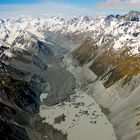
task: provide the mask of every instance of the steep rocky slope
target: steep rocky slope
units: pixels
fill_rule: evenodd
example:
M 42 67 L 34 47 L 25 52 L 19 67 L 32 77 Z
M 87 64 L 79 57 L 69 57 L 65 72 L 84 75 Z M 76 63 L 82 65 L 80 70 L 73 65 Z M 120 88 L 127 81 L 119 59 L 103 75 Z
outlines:
M 87 40 L 81 46 L 81 47 L 73 51 L 73 57 L 77 59 L 80 65 L 84 65 L 89 66 L 90 69 L 97 75 L 98 79 L 97 81 L 101 81 L 104 86 L 104 91 L 101 90 L 100 93 L 93 89 L 97 86 L 96 82 L 91 83 L 84 89 L 91 93 L 103 109 L 103 112 L 105 112 L 112 123 L 114 125 L 117 137 L 121 140 L 129 140 L 133 139 L 137 140 L 140 139 L 139 118 L 139 97 L 140 65 L 139 60 L 140 62 L 139 47 L 139 20 L 140 14 L 137 12 L 130 12 L 129 14 L 116 19 L 118 24 L 116 24 L 118 32 L 119 30 L 119 26 L 122 26 L 121 31 L 122 33 L 116 37 L 113 32 L 112 36 L 113 39 L 107 41 L 100 44 L 94 44 L 93 41 Z M 119 25 L 121 21 L 125 22 L 123 24 Z M 96 38 L 93 38 L 94 42 L 96 41 Z M 114 29 L 110 31 L 117 31 Z M 112 15 L 111 18 L 115 18 Z M 103 38 L 107 36 L 103 35 Z
M 29 58 L 31 54 L 28 54 L 28 52 L 20 50 L 13 50 L 8 44 L 0 42 L 2 43 L 1 48 L 1 58 L 0 63 L 1 61 L 0 82 L 0 111 L 1 109 L 0 118 L 0 137 L 3 139 L 10 139 L 17 140 L 21 139 L 25 140 L 36 139 L 42 139 L 42 136 L 34 129 L 35 127 L 34 123 L 35 121 L 40 119 L 40 118 L 37 114 L 39 106 L 39 102 L 38 97 L 39 97 L 39 93 L 40 92 L 36 93 L 34 87 L 33 89 L 33 85 L 39 85 L 40 83 L 34 81 L 36 77 L 32 78 L 32 71 L 27 71 L 28 67 L 28 65 L 33 65 L 33 64 Z M 13 59 L 17 66 L 16 66 L 12 63 Z M 19 66 L 20 62 L 22 64 L 19 68 Z M 22 53 L 25 55 L 18 55 Z M 25 71 L 25 69 L 27 65 L 27 69 Z M 22 65 L 24 65 L 23 69 Z
M 59 55 L 60 48 L 56 46 L 54 47 L 50 47 L 54 45 L 44 40 L 39 40 L 39 38 L 31 33 L 27 31 L 21 31 L 19 35 L 15 37 L 11 44 L 5 41 L 0 42 L 0 76 L 0 111 L 1 109 L 0 118 L 0 137 L 4 140 L 4 139 L 17 140 L 43 140 L 66 139 L 66 136 L 61 132 L 55 129 L 51 125 L 44 123 L 42 123 L 42 119 L 39 115 L 40 99 L 40 94 L 46 90 L 48 85 L 55 87 L 51 91 L 48 98 L 45 100 L 48 100 L 47 104 L 48 103 L 54 104 L 69 97 L 73 89 L 74 85 L 74 78 L 68 72 L 64 70 L 60 67 L 62 57 L 60 53 Z M 68 83 L 65 81 L 66 85 L 70 85 L 65 90 L 65 95 L 64 93 L 63 82 L 59 76 L 60 82 L 59 80 L 60 85 L 57 85 L 57 81 L 56 83 L 51 83 L 52 78 L 48 79 L 48 74 L 51 74 L 47 71 L 51 71 L 53 75 L 54 73 L 61 75 L 63 72 L 65 76 L 66 75 Z M 54 90 L 59 95 L 59 99 L 55 96 Z M 62 90 L 58 91 L 59 90 L 61 85 Z M 53 65 L 54 69 L 51 68 L 51 65 Z

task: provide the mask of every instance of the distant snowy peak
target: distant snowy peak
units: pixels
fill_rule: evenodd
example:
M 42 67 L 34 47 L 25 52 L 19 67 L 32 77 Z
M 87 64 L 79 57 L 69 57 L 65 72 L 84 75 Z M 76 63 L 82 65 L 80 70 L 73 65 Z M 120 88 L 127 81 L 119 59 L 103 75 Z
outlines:
M 91 37 L 95 40 L 97 40 L 97 45 L 100 46 L 111 41 L 114 42 L 113 48 L 117 50 L 120 49 L 125 46 L 133 46 L 131 52 L 133 54 L 139 53 L 138 49 L 140 45 L 139 41 L 140 37 L 140 12 L 132 11 L 131 10 L 128 14 L 120 16 L 121 15 L 110 15 L 106 17 L 104 16 L 90 17 L 86 16 L 82 17 L 83 16 L 63 17 L 40 17 L 36 18 L 23 16 L 19 18 L 4 19 L 0 19 L 0 39 L 1 39 L 11 44 L 12 44 L 13 40 L 23 31 L 27 31 L 31 33 L 36 35 L 39 39 L 44 38 L 44 33 L 47 31 L 55 33 L 56 32 L 58 33 L 67 35 L 72 34 L 79 36 L 77 35 L 87 34 L 85 35 Z

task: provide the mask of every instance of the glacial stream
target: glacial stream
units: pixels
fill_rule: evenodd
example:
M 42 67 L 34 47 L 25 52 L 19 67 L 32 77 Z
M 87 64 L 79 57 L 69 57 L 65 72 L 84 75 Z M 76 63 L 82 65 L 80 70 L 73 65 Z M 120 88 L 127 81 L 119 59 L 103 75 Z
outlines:
M 40 107 L 40 114 L 42 118 L 45 118 L 44 122 L 45 122 L 52 126 L 57 130 L 59 130 L 64 134 L 67 136 L 67 140 L 116 140 L 116 138 L 113 127 L 112 126 L 105 115 L 101 112 L 101 110 L 99 106 L 95 101 L 93 97 L 91 97 L 88 93 L 84 91 L 81 87 L 82 84 L 88 84 L 89 82 L 93 82 L 97 77 L 88 69 L 89 68 L 76 66 L 70 55 L 69 54 L 64 57 L 63 62 L 65 66 L 66 69 L 75 76 L 76 82 L 76 87 L 73 92 L 73 93 L 70 97 L 70 99 L 62 102 L 58 104 L 52 106 L 48 106 L 43 103 L 43 99 L 47 98 L 48 93 L 43 93 L 40 97 L 42 104 Z M 54 139 L 57 140 L 57 138 Z

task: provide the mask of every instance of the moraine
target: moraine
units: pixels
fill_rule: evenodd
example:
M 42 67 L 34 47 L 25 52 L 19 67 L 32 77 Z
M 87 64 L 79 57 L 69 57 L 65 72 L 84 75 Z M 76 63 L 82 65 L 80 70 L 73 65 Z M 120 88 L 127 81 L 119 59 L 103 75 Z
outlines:
M 61 103 L 51 106 L 46 106 L 42 101 L 42 104 L 40 107 L 40 114 L 42 118 L 45 118 L 44 122 L 48 123 L 48 124 L 53 126 L 55 129 L 60 130 L 63 134 L 67 135 L 67 139 L 70 140 L 78 140 L 76 139 L 85 140 L 93 140 L 93 137 L 95 140 L 104 139 L 112 140 L 116 140 L 116 137 L 112 126 L 106 117 L 101 111 L 100 107 L 99 106 L 92 97 L 87 94 L 81 87 L 81 82 L 86 82 L 82 80 L 85 78 L 81 76 L 78 76 L 83 74 L 80 72 L 85 72 L 87 78 L 90 77 L 96 79 L 96 76 L 88 69 L 80 67 L 76 67 L 72 64 L 74 63 L 69 55 L 66 55 L 63 61 L 67 68 L 67 70 L 73 74 L 76 80 L 77 85 L 75 89 L 74 90 L 74 94 L 70 96 L 70 99 Z M 40 98 L 43 100 L 43 98 L 46 98 L 46 95 L 43 93 Z

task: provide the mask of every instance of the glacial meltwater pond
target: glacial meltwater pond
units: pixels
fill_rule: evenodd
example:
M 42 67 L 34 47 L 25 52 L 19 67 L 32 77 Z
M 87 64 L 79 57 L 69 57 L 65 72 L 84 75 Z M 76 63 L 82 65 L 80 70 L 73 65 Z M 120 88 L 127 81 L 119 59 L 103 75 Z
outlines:
M 51 125 L 55 128 L 62 131 L 64 134 L 68 134 L 67 137 L 68 140 L 116 140 L 115 134 L 111 124 L 109 122 L 105 115 L 102 113 L 100 108 L 96 102 L 95 103 L 94 99 L 89 96 L 80 89 L 75 89 L 75 94 L 71 96 L 71 97 L 70 101 L 61 103 L 50 107 L 43 105 L 40 106 L 40 113 L 41 117 L 46 118 L 44 121 Z

